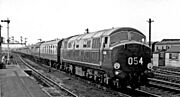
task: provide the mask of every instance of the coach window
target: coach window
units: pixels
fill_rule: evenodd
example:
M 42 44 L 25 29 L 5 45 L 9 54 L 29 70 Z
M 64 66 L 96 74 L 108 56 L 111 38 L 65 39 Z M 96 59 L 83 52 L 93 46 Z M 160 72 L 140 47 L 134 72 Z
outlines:
M 50 54 L 50 44 L 48 47 L 48 52 L 46 53 Z
M 50 47 L 50 54 L 52 54 L 52 44 Z
M 53 55 L 54 45 L 52 45 L 51 51 L 51 55 L 52 53 Z
M 47 46 L 45 46 L 45 54 L 47 51 Z
M 73 46 L 74 42 L 72 41 L 68 43 L 68 47 L 69 49 L 73 49 Z
M 44 47 L 42 47 L 41 51 L 43 54 L 44 50 Z
M 79 48 L 79 44 L 76 44 L 76 48 Z
M 53 54 L 54 46 L 53 44 L 51 47 L 51 54 Z
M 83 48 L 90 48 L 91 46 L 91 40 L 87 39 L 83 41 Z
M 48 51 L 47 53 L 49 54 L 50 52 L 50 46 L 47 47 Z
M 48 46 L 48 55 L 50 52 L 50 46 Z
M 87 46 L 87 40 L 83 40 L 83 48 L 86 48 Z
M 44 53 L 46 53 L 46 45 L 44 48 Z
M 79 49 L 80 40 L 76 40 L 75 45 L 75 49 Z
M 46 53 L 48 53 L 48 46 L 46 46 Z

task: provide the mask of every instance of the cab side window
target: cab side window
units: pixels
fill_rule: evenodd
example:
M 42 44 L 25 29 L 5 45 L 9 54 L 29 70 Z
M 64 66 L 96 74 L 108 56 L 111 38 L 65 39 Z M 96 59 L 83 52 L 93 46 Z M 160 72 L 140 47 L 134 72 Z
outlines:
M 103 47 L 106 48 L 108 47 L 108 37 L 104 37 L 104 40 Z

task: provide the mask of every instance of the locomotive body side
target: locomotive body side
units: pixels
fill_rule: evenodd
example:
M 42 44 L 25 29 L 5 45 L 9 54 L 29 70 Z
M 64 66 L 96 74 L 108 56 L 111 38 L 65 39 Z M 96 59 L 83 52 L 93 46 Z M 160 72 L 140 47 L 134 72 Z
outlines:
M 91 35 L 77 35 L 73 37 L 69 38 L 71 39 L 66 39 L 63 41 L 63 45 L 61 51 L 62 49 L 61 53 L 62 51 L 62 55 L 61 57 L 63 62 L 68 62 L 76 64 L 83 66 L 85 66 L 93 68 L 100 69 L 100 51 L 101 51 L 100 49 L 101 41 L 99 37 L 93 38 L 90 37 L 93 36 L 94 33 L 89 34 Z

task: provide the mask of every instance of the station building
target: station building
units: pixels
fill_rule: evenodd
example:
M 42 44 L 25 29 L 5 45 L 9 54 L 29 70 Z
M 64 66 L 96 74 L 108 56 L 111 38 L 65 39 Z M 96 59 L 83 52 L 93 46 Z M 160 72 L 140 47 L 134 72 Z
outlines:
M 160 42 L 158 42 L 154 45 L 153 60 L 153 65 L 156 66 L 167 66 L 180 67 L 180 39 L 164 39 Z
M 173 46 L 180 46 L 180 39 L 164 39 L 160 42 L 157 42 L 154 47 L 154 51 L 156 52 L 164 50 L 168 50 L 169 49 Z

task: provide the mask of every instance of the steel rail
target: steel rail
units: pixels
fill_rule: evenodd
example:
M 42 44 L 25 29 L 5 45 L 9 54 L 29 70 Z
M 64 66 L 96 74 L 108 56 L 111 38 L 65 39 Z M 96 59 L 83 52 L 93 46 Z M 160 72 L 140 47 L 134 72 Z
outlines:
M 170 75 L 159 73 L 153 73 L 157 76 L 162 76 L 167 78 L 170 77 L 176 78 L 180 78 L 180 76 L 174 75 L 175 74 Z
M 136 91 L 148 94 L 149 95 L 152 97 L 162 97 L 159 95 L 155 95 L 157 94 L 150 93 L 146 91 L 138 89 L 136 89 Z
M 163 88 L 168 88 L 168 89 L 176 90 L 176 91 L 180 91 L 180 88 L 177 88 L 180 87 L 180 84 L 179 83 L 173 83 L 174 82 L 164 81 L 165 80 L 155 79 L 155 78 L 148 78 L 149 81 L 151 81 L 150 84 L 155 85 L 160 87 L 163 87 Z M 153 82 L 158 82 L 158 83 L 153 83 Z M 158 84 L 158 83 L 161 83 L 161 84 Z M 175 86 L 175 87 L 172 87 L 172 86 Z M 163 83 L 164 85 L 162 85 Z M 171 86 L 171 87 L 170 87 Z
M 32 72 L 34 72 L 42 77 L 44 81 L 45 81 L 49 84 L 52 84 L 60 89 L 65 91 L 72 95 L 74 97 L 78 97 L 76 94 L 65 88 L 61 85 L 57 83 L 51 79 L 47 77 L 39 72 L 34 68 L 27 63 L 19 56 L 20 60 L 28 67 L 32 70 L 34 71 Z
M 150 93 L 146 91 L 142 90 L 138 88 L 132 91 L 137 94 L 139 93 L 143 93 L 145 96 L 146 97 L 146 96 L 149 97 L 161 97 L 161 96 L 156 94 Z M 130 89 L 131 91 L 131 89 L 128 85 L 127 89 Z M 134 97 L 134 96 L 134 95 L 130 95 L 130 97 Z M 137 96 L 138 96 L 140 95 L 136 95 L 135 97 Z

